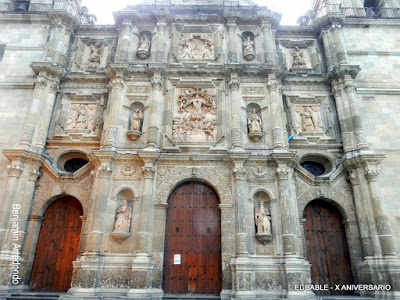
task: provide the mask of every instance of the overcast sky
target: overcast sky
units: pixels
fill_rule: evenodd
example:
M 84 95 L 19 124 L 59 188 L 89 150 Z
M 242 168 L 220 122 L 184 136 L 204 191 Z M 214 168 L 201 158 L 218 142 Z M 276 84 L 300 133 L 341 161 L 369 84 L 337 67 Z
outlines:
M 296 25 L 298 17 L 305 14 L 307 10 L 311 9 L 311 0 L 252 0 L 260 6 L 268 6 L 272 10 L 283 14 L 281 25 Z M 112 12 L 124 8 L 128 5 L 136 4 L 140 2 L 146 2 L 142 0 L 115 0 L 111 1 L 107 0 L 106 1 L 92 0 L 83 0 L 83 5 L 87 6 L 90 13 L 95 14 L 98 20 L 97 24 L 114 24 Z

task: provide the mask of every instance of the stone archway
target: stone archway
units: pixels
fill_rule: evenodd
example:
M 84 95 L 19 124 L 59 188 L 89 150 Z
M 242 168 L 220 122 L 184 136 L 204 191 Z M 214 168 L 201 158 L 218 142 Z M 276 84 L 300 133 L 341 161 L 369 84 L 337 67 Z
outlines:
M 67 196 L 54 201 L 46 210 L 42 222 L 30 279 L 30 289 L 38 291 L 65 292 L 69 289 L 71 284 L 73 267 L 72 262 L 77 258 L 82 222 L 81 217 L 83 213 L 82 205 L 75 197 Z
M 219 200 L 217 194 L 206 184 L 196 181 L 190 181 L 183 183 L 176 187 L 169 197 L 166 221 L 166 228 L 164 254 L 163 291 L 168 294 L 212 294 L 217 295 L 221 292 L 222 286 L 221 236 L 221 215 L 219 209 Z

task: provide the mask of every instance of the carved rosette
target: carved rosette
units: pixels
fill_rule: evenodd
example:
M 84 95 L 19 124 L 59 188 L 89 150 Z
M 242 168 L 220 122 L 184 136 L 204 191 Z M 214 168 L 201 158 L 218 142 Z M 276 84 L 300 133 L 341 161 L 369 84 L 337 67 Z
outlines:
M 197 87 L 193 88 L 181 89 L 178 97 L 177 106 L 177 111 L 173 123 L 173 140 L 194 142 L 205 141 L 215 141 L 217 136 L 216 101 L 215 89 L 206 89 Z

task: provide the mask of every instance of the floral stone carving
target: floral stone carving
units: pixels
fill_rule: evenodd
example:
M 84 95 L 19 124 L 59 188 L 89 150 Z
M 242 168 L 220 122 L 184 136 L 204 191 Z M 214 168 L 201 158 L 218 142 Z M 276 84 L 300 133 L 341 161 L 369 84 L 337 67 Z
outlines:
M 180 38 L 179 45 L 179 52 L 178 57 L 185 59 L 214 59 L 214 43 L 212 34 L 206 33 L 197 34 L 193 33 L 182 33 Z
M 173 139 L 183 141 L 215 141 L 217 133 L 216 118 L 216 97 L 214 93 L 211 93 L 209 89 L 197 88 L 189 88 L 182 91 L 178 98 L 178 112 L 173 121 Z

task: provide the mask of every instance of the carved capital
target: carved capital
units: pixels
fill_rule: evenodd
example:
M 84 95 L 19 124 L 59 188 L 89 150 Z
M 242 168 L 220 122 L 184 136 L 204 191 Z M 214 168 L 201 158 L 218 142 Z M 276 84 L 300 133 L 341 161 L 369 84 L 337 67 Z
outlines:
M 142 169 L 143 175 L 145 179 L 154 179 L 155 169 L 154 167 L 143 167 Z
M 35 84 L 35 89 L 37 89 L 44 90 L 47 86 L 47 81 L 44 77 L 40 76 L 41 77 L 37 77 Z
M 229 82 L 229 87 L 231 91 L 238 91 L 240 86 L 240 82 L 239 79 L 235 78 L 236 79 L 231 79 Z
M 36 182 L 36 181 L 41 175 L 41 173 L 38 168 L 36 168 L 32 169 L 29 173 L 29 177 L 28 180 L 31 181 Z
M 152 89 L 154 90 L 161 91 L 162 89 L 162 79 L 159 77 L 153 77 L 151 81 Z
M 165 31 L 167 27 L 167 23 L 164 21 L 158 21 L 157 24 L 157 28 L 159 32 L 163 32 Z
M 274 74 L 271 74 L 268 76 L 267 87 L 270 92 L 274 92 L 278 91 L 278 86 L 279 82 L 276 78 Z
M 59 87 L 57 82 L 51 82 L 49 86 L 49 93 L 56 94 L 58 90 L 58 86 Z
M 354 93 L 355 91 L 356 86 L 354 81 L 350 75 L 345 75 L 344 82 L 344 88 L 347 94 L 348 93 Z
M 111 168 L 109 163 L 102 163 L 101 166 L 98 167 L 97 172 L 97 176 L 101 178 L 109 178 L 111 176 L 112 172 L 112 168 Z
M 11 164 L 7 166 L 8 173 L 8 177 L 14 177 L 19 178 L 23 170 L 23 168 L 19 165 L 13 164 Z
M 261 24 L 261 29 L 264 33 L 270 31 L 271 29 L 271 24 L 269 22 L 263 21 Z
M 240 168 L 234 168 L 233 171 L 234 179 L 237 180 L 245 180 L 246 178 L 246 169 L 242 167 L 238 167 Z
M 113 91 L 117 90 L 122 91 L 125 85 L 124 82 L 125 81 L 121 78 L 114 78 L 111 82 L 111 86 Z
M 279 180 L 288 180 L 289 176 L 289 170 L 287 166 L 281 166 L 277 168 L 276 173 Z
M 358 185 L 360 183 L 360 179 L 358 173 L 355 169 L 352 169 L 348 171 L 348 175 L 347 179 L 351 182 L 352 185 Z
M 379 173 L 380 173 L 378 169 L 376 168 L 374 169 L 368 169 L 366 170 L 364 176 L 365 174 L 365 176 L 369 182 L 372 181 L 376 181 L 378 178 Z

